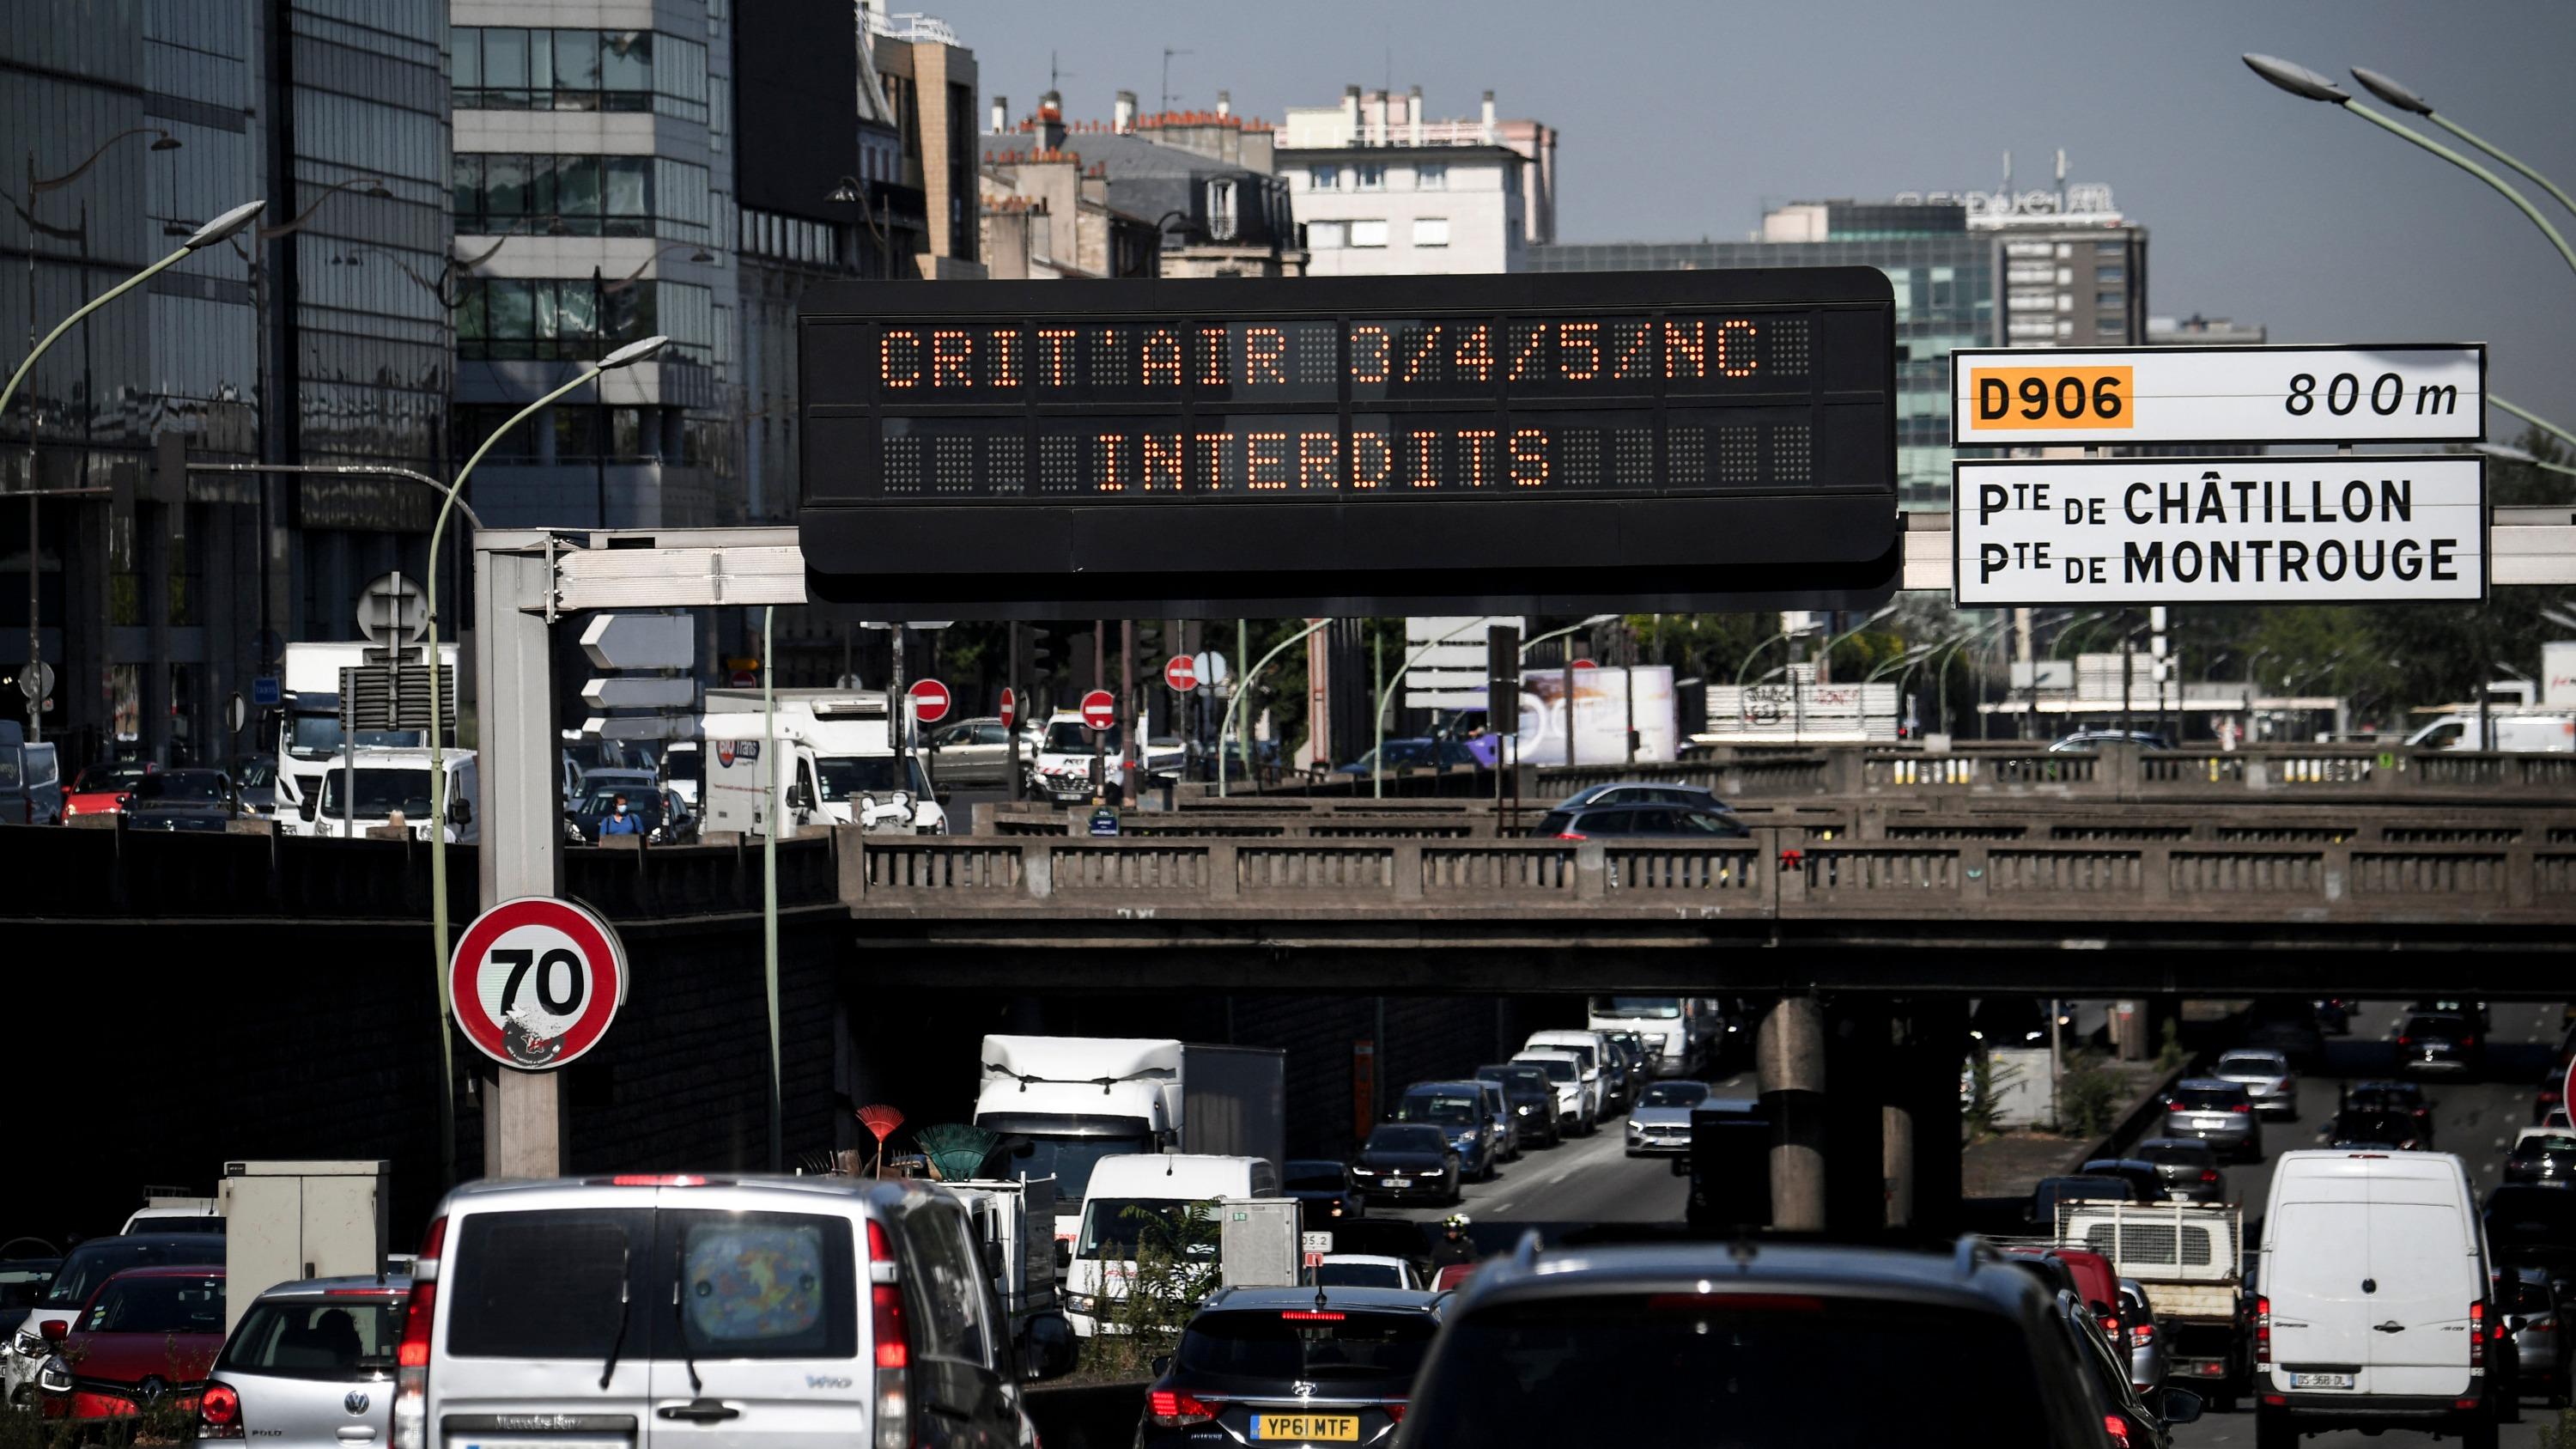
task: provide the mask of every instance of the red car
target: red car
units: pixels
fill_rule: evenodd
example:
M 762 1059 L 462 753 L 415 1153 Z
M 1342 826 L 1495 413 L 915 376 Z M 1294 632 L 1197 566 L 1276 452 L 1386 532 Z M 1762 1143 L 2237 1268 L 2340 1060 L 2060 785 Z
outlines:
M 129 1269 L 109 1277 L 91 1296 L 38 1380 L 44 1416 L 55 1419 L 106 1419 L 135 1417 L 148 1407 L 191 1413 L 224 1341 L 226 1272 L 222 1267 L 167 1265 Z
M 88 767 L 81 772 L 65 796 L 63 814 L 66 819 L 78 816 L 120 813 L 127 796 L 143 777 L 157 770 L 157 766 L 144 762 L 123 761 Z

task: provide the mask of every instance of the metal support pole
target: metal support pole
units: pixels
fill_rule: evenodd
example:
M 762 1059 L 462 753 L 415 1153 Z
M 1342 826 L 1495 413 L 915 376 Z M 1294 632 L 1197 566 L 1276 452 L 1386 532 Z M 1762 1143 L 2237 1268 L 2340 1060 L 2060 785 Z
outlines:
M 1790 996 L 1780 999 L 1763 1019 L 1757 1034 L 1757 1076 L 1760 1105 L 1771 1126 L 1770 1166 L 1772 1227 L 1788 1231 L 1821 1231 L 1826 1226 L 1825 1175 L 1825 1043 L 1822 1004 L 1813 996 Z
M 1135 620 L 1121 620 L 1122 662 L 1121 710 L 1127 726 L 1122 732 L 1121 764 L 1127 804 L 1139 804 L 1143 796 L 1143 777 L 1139 767 L 1142 756 L 1137 738 L 1149 728 L 1151 712 L 1148 702 L 1140 700 L 1137 695 L 1135 661 L 1136 645 Z
M 1024 798 L 1025 783 L 1022 775 L 1019 745 L 1023 720 L 1031 706 L 1022 684 L 1022 650 L 1023 624 L 1016 620 L 1007 623 L 1008 639 L 1005 687 L 1012 692 L 1015 707 L 1013 720 L 1005 726 L 1008 751 L 1008 773 L 1009 799 L 1016 803 Z
M 777 841 L 781 829 L 779 764 L 793 755 L 776 749 L 773 650 L 774 606 L 764 606 L 762 636 L 762 696 L 764 716 L 764 752 L 769 758 L 766 828 L 763 833 L 763 924 L 764 980 L 769 1048 L 768 1119 L 768 1168 L 772 1173 L 784 1171 L 777 870 Z
M 1257 663 L 1245 669 L 1237 678 L 1236 688 L 1220 721 L 1218 737 L 1218 778 L 1220 798 L 1226 797 L 1227 777 L 1224 744 L 1226 731 L 1233 725 L 1236 710 L 1250 695 L 1253 678 L 1282 652 L 1330 624 L 1329 618 L 1314 622 L 1274 647 Z M 1248 622 L 1238 620 L 1239 640 L 1248 639 Z M 1252 773 L 1250 755 L 1247 747 L 1244 751 L 1243 765 L 1248 776 Z M 1248 735 L 1250 726 L 1248 716 L 1242 731 Z M 1239 654 L 1247 646 L 1239 642 Z
M 474 652 L 478 702 L 481 844 L 477 854 L 481 900 L 486 909 L 515 898 L 559 896 L 560 783 L 555 777 L 559 745 L 550 662 L 550 606 L 555 579 L 549 538 L 540 531 L 477 532 L 474 538 L 477 639 Z M 486 1082 L 484 1175 L 494 1177 L 555 1177 L 564 1172 L 566 1136 L 559 1074 L 502 1068 Z

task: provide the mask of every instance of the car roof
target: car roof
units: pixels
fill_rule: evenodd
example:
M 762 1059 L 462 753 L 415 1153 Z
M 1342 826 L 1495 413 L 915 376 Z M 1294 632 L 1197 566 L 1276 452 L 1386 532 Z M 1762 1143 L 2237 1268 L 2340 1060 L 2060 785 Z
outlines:
M 2176 1083 L 2177 1089 L 2184 1090 L 2233 1091 L 2242 1089 L 2242 1084 L 2214 1077 L 2200 1077 L 2198 1078 L 2186 1078 Z
M 137 1278 L 162 1278 L 175 1277 L 200 1278 L 211 1275 L 222 1276 L 226 1271 L 226 1265 L 218 1263 L 188 1265 L 168 1264 L 145 1265 L 122 1270 L 112 1275 L 109 1281 Z
M 2078 1175 L 2090 1175 L 2102 1170 L 2154 1170 L 2155 1166 L 2151 1161 L 2130 1157 L 2090 1159 L 2083 1163 Z
M 1459 1091 L 1470 1092 L 1480 1095 L 1482 1087 L 1489 1084 L 1470 1078 L 1421 1081 L 1409 1084 L 1404 1090 L 1406 1095 L 1423 1091 Z
M 1600 1294 L 1669 1291 L 1705 1294 L 1717 1289 L 1798 1287 L 1869 1297 L 1900 1297 L 2016 1315 L 2046 1302 L 2046 1293 L 2030 1275 L 2010 1267 L 1982 1239 L 1963 1239 L 1947 1253 L 1773 1242 L 1747 1244 L 1685 1243 L 1542 1250 L 1531 1233 L 1510 1255 L 1485 1261 L 1465 1288 L 1457 1311 L 1472 1311 L 1487 1304 Z
M 2222 1064 L 2230 1058 L 2241 1057 L 2262 1057 L 2286 1062 L 2286 1054 L 2278 1048 L 2255 1046 L 2229 1048 L 2222 1052 L 2219 1059 Z
M 370 1276 L 343 1276 L 308 1279 L 278 1284 L 258 1294 L 258 1301 L 359 1296 L 400 1296 L 409 1293 L 412 1282 L 410 1274 L 387 1274 L 381 1278 Z
M 1321 1308 L 1326 1311 L 1425 1312 L 1435 1307 L 1441 1295 L 1421 1291 L 1357 1286 L 1330 1286 L 1320 1289 L 1309 1287 L 1242 1287 L 1223 1289 L 1199 1311 L 1204 1312 L 1279 1312 Z
M 143 1243 L 166 1248 L 187 1246 L 228 1245 L 228 1238 L 222 1233 L 157 1231 L 131 1233 L 88 1239 L 67 1249 L 66 1256 L 84 1249 L 101 1248 L 121 1244 Z
M 1356 1253 L 1330 1253 L 1322 1255 L 1322 1262 L 1329 1264 L 1358 1264 L 1362 1265 L 1403 1267 L 1407 1265 L 1404 1259 L 1391 1255 Z
M 620 1202 L 641 1206 L 660 1191 L 707 1192 L 715 1208 L 722 1194 L 738 1191 L 789 1194 L 817 1198 L 862 1198 L 874 1205 L 890 1205 L 911 1195 L 930 1192 L 933 1185 L 917 1178 L 863 1179 L 829 1175 L 795 1176 L 760 1174 L 705 1175 L 670 1174 L 622 1182 L 608 1176 L 550 1179 L 485 1179 L 451 1189 L 439 1211 L 536 1210 L 549 1206 L 548 1198 L 570 1198 L 585 1203 Z
M 2206 1139 L 2161 1136 L 2141 1140 L 2137 1145 L 2139 1149 L 2171 1150 L 2176 1149 L 2199 1149 L 2214 1154 L 2215 1148 Z

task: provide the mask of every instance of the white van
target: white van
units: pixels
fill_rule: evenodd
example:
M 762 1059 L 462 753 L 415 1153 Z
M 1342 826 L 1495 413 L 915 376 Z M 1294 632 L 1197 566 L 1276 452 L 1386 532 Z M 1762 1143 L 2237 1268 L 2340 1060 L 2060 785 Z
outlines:
M 624 1175 L 580 1179 L 472 1183 L 447 1195 L 424 1239 L 397 1356 L 391 1449 L 818 1449 L 824 1445 L 893 1449 L 961 1441 L 1035 1449 L 1035 1432 L 1020 1407 L 1021 1358 L 979 1259 L 965 1207 L 945 1189 L 917 1181 Z M 1071 1367 L 1073 1340 L 1059 1328 L 1031 1348 L 1029 1377 L 1050 1377 Z
M 2491 710 L 2487 724 L 2492 729 L 2495 749 L 2502 752 L 2555 753 L 2576 752 L 2576 713 L 2517 713 Z M 2480 720 L 2474 712 L 2444 715 L 2408 736 L 2405 742 L 2410 749 L 2479 750 L 2481 735 Z
M 1582 1078 L 1588 1098 L 1590 1116 L 1595 1120 L 1607 1115 L 1612 1088 L 1608 1073 L 1610 1046 L 1598 1031 L 1574 1029 L 1556 1029 L 1534 1032 L 1525 1043 L 1524 1050 L 1557 1050 L 1574 1052 L 1583 1067 Z
M 1129 1210 L 1141 1208 L 1169 1215 L 1218 1198 L 1277 1197 L 1280 1188 L 1277 1168 L 1264 1158 L 1197 1154 L 1123 1154 L 1100 1158 L 1092 1167 L 1069 1263 L 1064 1274 L 1066 1315 L 1078 1337 L 1117 1329 L 1105 1326 L 1135 1272 L 1135 1257 L 1143 1225 Z M 1212 1255 L 1216 1250 L 1213 1239 L 1206 1250 Z
M 305 834 L 331 838 L 365 837 L 369 830 L 388 825 L 395 813 L 403 814 L 408 835 L 426 841 L 431 822 L 428 750 L 368 747 L 353 750 L 354 769 L 333 768 L 304 803 Z M 447 783 L 446 838 L 449 844 L 479 844 L 479 828 L 473 803 L 479 798 L 479 768 L 474 750 L 442 750 L 442 765 Z M 351 806 L 350 781 L 354 780 L 354 811 Z
M 2258 1449 L 2290 1449 L 2301 1435 L 2355 1427 L 2373 1434 L 2391 1426 L 2461 1436 L 2468 1449 L 2494 1449 L 2497 1405 L 2488 1397 L 2487 1352 L 2514 1352 L 2510 1338 L 2490 1342 L 2489 1282 L 2483 1231 L 2460 1160 L 2451 1154 L 2393 1151 L 2306 1150 L 2283 1153 L 2275 1163 L 2259 1258 L 2257 1311 Z

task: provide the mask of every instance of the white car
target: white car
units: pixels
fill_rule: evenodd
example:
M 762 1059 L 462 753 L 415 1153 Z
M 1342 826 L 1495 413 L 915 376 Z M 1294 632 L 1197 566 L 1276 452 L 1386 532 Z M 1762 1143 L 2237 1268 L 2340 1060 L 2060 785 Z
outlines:
M 1324 1254 L 1313 1273 L 1313 1285 L 1323 1288 L 1363 1287 L 1418 1291 L 1425 1286 L 1417 1280 L 1410 1264 L 1398 1257 L 1366 1254 Z
M 1582 1060 L 1573 1051 L 1534 1049 L 1519 1053 L 1511 1060 L 1539 1065 L 1546 1071 L 1557 1094 L 1558 1115 L 1568 1133 L 1588 1137 L 1597 1127 L 1598 1115 L 1589 1086 L 1582 1078 Z
M 2229 1050 L 2219 1058 L 2211 1077 L 2244 1085 L 2256 1114 L 2277 1116 L 2294 1122 L 2298 1116 L 2297 1080 L 2285 1055 L 2277 1051 L 2258 1049 Z

